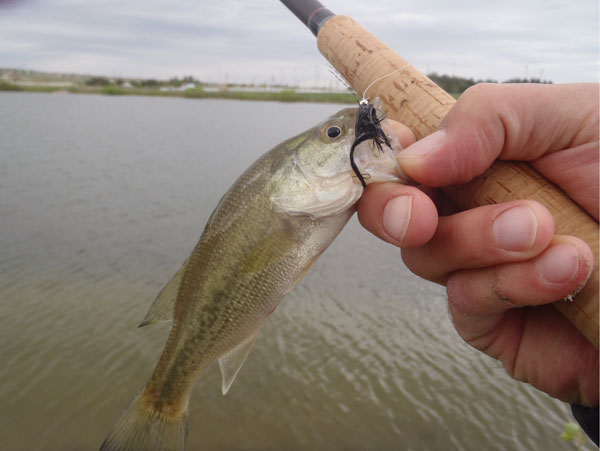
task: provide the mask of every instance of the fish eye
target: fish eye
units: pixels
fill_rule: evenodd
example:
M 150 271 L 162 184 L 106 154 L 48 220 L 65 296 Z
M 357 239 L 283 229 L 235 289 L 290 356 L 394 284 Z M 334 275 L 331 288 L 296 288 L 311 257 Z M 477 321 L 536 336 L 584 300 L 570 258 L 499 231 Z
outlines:
M 334 125 L 327 128 L 326 133 L 329 138 L 332 139 L 336 138 L 341 135 L 342 131 L 340 127 Z

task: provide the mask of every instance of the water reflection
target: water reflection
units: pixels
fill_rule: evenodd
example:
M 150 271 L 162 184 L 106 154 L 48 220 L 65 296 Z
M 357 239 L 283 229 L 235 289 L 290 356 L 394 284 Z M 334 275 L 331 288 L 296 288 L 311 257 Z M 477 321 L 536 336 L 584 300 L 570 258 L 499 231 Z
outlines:
M 158 291 L 190 253 L 212 209 L 233 180 L 257 157 L 277 143 L 309 127 L 338 110 L 339 106 L 225 101 L 5 93 L 0 95 L 0 249 L 0 405 L 0 435 L 5 450 L 76 450 L 97 448 L 115 419 L 152 371 L 169 330 L 167 323 L 138 330 L 137 326 Z M 458 339 L 447 317 L 443 290 L 412 277 L 401 263 L 398 251 L 370 236 L 353 220 L 308 276 L 283 302 L 266 326 L 227 397 L 221 396 L 218 368 L 211 366 L 196 388 L 191 399 L 189 449 L 235 450 L 359 450 L 370 449 L 443 450 L 570 449 L 557 437 L 570 416 L 567 407 L 530 388 L 510 380 L 497 363 L 472 351 Z

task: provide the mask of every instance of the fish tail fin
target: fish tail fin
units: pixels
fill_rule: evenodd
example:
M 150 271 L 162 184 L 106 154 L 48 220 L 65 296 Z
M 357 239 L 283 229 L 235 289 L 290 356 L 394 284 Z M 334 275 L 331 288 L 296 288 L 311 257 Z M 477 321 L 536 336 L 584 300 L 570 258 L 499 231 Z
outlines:
M 174 416 L 168 413 L 155 410 L 142 399 L 143 389 L 134 399 L 115 424 L 102 444 L 100 451 L 183 451 L 185 448 L 187 432 L 187 407 L 181 415 Z

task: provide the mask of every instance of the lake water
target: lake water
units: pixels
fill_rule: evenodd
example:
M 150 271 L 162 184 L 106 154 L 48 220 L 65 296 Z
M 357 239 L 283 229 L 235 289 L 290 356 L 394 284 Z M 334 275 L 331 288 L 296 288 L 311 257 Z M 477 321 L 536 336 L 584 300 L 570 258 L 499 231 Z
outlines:
M 153 369 L 169 331 L 168 323 L 136 328 L 159 290 L 191 252 L 213 208 L 231 183 L 256 158 L 279 142 L 316 124 L 343 106 L 182 99 L 48 94 L 0 93 L 0 448 L 4 450 L 94 450 Z M 448 317 L 444 289 L 413 277 L 402 264 L 399 251 L 369 235 L 353 218 L 341 235 L 271 317 L 227 396 L 222 397 L 218 365 L 211 366 L 197 384 L 190 402 L 188 450 L 574 450 L 558 436 L 571 418 L 569 407 L 507 377 L 499 364 L 466 346 L 455 333 Z

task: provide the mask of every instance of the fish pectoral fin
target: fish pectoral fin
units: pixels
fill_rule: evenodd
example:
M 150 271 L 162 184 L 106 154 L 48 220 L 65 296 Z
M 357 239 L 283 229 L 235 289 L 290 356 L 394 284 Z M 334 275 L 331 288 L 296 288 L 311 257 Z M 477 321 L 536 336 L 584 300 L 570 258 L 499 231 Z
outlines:
M 218 359 L 222 377 L 222 392 L 225 396 L 244 363 L 250 351 L 256 340 L 258 333 L 262 326 L 231 350 Z
M 141 327 L 158 322 L 168 321 L 172 320 L 175 304 L 183 277 L 189 261 L 189 257 L 183 264 L 176 274 L 172 278 L 161 290 L 154 301 L 145 317 L 138 327 Z
M 279 258 L 286 255 L 289 247 L 294 246 L 295 242 L 290 235 L 290 231 L 286 229 L 280 229 L 269 235 L 254 245 L 244 257 L 240 267 L 241 272 L 245 274 L 255 273 L 265 269 L 277 263 Z

